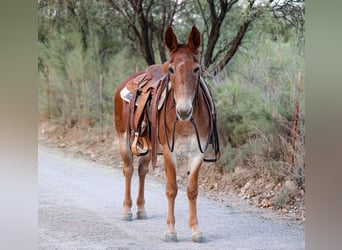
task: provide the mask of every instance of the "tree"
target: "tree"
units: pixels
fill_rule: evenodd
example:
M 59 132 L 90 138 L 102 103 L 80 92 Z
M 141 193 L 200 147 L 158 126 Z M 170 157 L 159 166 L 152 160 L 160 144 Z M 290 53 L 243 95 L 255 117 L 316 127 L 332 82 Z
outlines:
M 144 58 L 148 65 L 154 64 L 156 63 L 153 46 L 156 40 L 161 63 L 166 61 L 166 50 L 164 44 L 164 32 L 168 26 L 172 25 L 174 20 L 174 16 L 178 10 L 182 8 L 185 4 L 185 2 L 177 1 L 169 1 L 165 0 L 161 1 L 147 0 L 146 1 L 140 0 L 129 0 L 127 1 L 107 0 L 113 11 L 121 16 L 126 25 L 121 25 L 120 27 L 125 35 L 131 42 L 133 46 L 137 49 Z
M 38 57 L 39 71 L 43 77 L 42 86 L 42 92 L 49 93 L 48 106 L 55 107 L 46 113 L 61 113 L 67 117 L 81 110 L 84 114 L 92 111 L 96 120 L 99 113 L 104 114 L 109 113 L 103 108 L 110 108 L 112 104 L 111 100 L 113 85 L 118 84 L 126 75 L 131 73 L 138 67 L 142 68 L 146 66 L 140 58 L 144 58 L 146 64 L 164 63 L 167 59 L 164 42 L 164 32 L 168 26 L 175 26 L 180 41 L 185 40 L 192 25 L 196 25 L 201 30 L 202 40 L 200 58 L 204 76 L 213 77 L 223 70 L 227 69 L 226 65 L 235 58 L 238 51 L 245 53 L 253 49 L 250 45 L 257 40 L 259 34 L 270 33 L 276 39 L 287 36 L 289 26 L 297 29 L 299 33 L 303 31 L 304 15 L 303 0 L 248 0 L 198 0 L 194 1 L 174 0 L 109 0 L 105 1 L 73 0 L 38 0 L 38 29 L 39 53 Z M 134 61 L 135 66 L 127 68 Z
M 78 124 L 82 121 L 103 121 L 106 113 L 105 108 L 111 101 L 113 92 L 105 93 L 106 85 L 113 84 L 108 73 L 111 68 L 110 62 L 122 47 L 122 40 L 117 29 L 111 25 L 112 21 L 117 19 L 108 9 L 108 3 L 100 1 L 59 0 L 55 1 L 42 0 L 38 1 L 38 33 L 39 53 L 38 57 L 39 69 L 46 81 L 41 81 L 41 89 L 48 89 L 45 91 L 52 94 L 48 95 L 48 114 L 50 114 L 50 95 L 51 102 L 55 107 L 55 114 L 65 117 L 66 123 L 73 125 Z
M 196 0 L 195 5 L 194 2 L 173 0 L 168 1 L 140 0 L 118 1 L 108 0 L 113 10 L 121 16 L 128 25 L 121 25 L 124 34 L 140 52 L 144 58 L 147 64 L 155 64 L 154 51 L 157 46 L 162 63 L 166 60 L 163 38 L 164 32 L 168 26 L 180 23 L 190 26 L 195 22 L 204 25 L 200 28 L 202 31 L 202 47 L 201 60 L 203 68 L 207 76 L 213 76 L 222 71 L 235 55 L 240 45 L 244 40 L 247 34 L 252 28 L 253 24 L 257 19 L 262 18 L 265 12 L 272 12 L 275 18 L 280 18 L 284 20 L 302 31 L 304 20 L 303 16 L 304 10 L 304 0 L 268 0 L 262 1 L 250 0 L 246 1 L 242 0 Z M 181 18 L 175 20 L 176 16 Z
M 256 20 L 264 17 L 265 12 L 272 12 L 276 18 L 281 18 L 287 21 L 299 28 L 303 26 L 304 21 L 303 16 L 303 0 L 271 1 L 260 1 L 250 0 L 246 1 L 230 0 L 209 0 L 205 1 L 197 0 L 198 9 L 204 22 L 204 35 L 207 42 L 202 62 L 204 67 L 209 75 L 215 75 L 224 69 L 234 56 L 242 42 Z M 228 28 L 234 32 L 230 34 L 222 30 Z M 228 35 L 232 35 L 232 39 L 228 39 Z M 230 18 L 230 23 L 225 21 Z

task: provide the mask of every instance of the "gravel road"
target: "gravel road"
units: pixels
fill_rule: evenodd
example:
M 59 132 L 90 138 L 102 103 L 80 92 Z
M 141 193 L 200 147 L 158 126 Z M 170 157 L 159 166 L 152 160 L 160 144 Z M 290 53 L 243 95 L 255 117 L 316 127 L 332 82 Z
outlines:
M 191 238 L 191 232 L 187 224 L 188 205 L 185 190 L 179 190 L 177 198 L 175 211 L 178 242 L 164 242 L 163 238 L 166 227 L 165 223 L 167 204 L 165 193 L 165 184 L 147 177 L 146 186 L 146 205 L 148 220 L 121 221 L 120 216 L 122 204 L 124 180 L 121 169 L 75 158 L 56 150 L 40 145 L 38 151 L 39 186 L 38 191 L 38 249 L 166 249 L 202 249 L 259 250 L 263 249 L 276 250 L 292 250 L 305 248 L 304 237 L 304 230 L 290 226 L 282 222 L 264 218 L 211 200 L 205 197 L 199 196 L 198 201 L 198 216 L 201 228 L 206 239 L 205 243 L 192 243 Z M 133 179 L 133 200 L 137 193 L 137 175 Z

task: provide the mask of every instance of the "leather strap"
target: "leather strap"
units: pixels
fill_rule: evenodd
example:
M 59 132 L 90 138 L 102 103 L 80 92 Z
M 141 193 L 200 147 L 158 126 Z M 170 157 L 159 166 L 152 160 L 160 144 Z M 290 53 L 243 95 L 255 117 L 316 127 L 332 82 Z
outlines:
M 145 110 L 146 104 L 150 96 L 150 92 L 146 93 L 141 94 L 136 108 L 136 110 L 134 114 L 134 129 L 135 131 L 138 130 L 141 124 L 143 116 L 143 114 Z
M 159 113 L 158 106 L 160 106 L 159 101 L 161 96 L 165 89 L 167 90 L 166 86 L 168 83 L 167 77 L 163 77 L 159 82 L 158 87 L 152 90 L 152 94 L 151 115 L 151 142 L 152 164 L 153 170 L 156 166 L 157 158 L 157 153 L 158 133 L 158 123 Z M 166 105 L 166 101 L 165 99 L 164 105 Z

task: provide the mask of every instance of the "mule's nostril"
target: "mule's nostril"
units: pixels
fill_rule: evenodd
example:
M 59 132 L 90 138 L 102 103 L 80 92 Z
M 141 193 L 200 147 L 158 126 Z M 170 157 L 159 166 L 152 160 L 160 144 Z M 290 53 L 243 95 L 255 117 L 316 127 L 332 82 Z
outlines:
M 177 115 L 179 119 L 185 121 L 190 119 L 192 114 L 192 109 L 177 109 Z

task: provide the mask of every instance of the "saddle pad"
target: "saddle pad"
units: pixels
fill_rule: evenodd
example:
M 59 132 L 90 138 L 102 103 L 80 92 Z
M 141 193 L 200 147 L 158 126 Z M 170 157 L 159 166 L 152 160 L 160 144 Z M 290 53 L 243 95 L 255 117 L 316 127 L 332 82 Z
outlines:
M 131 91 L 126 87 L 125 87 L 120 91 L 120 95 L 123 100 L 129 103 L 133 95 L 133 92 Z
M 133 92 L 138 88 L 139 84 L 143 81 L 148 82 L 147 77 L 145 73 L 143 73 L 139 75 L 132 80 L 127 83 L 124 88 L 120 91 L 120 95 L 123 100 L 129 103 L 133 95 Z

